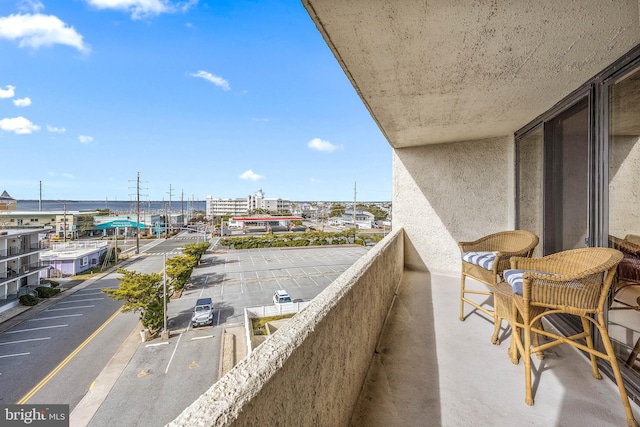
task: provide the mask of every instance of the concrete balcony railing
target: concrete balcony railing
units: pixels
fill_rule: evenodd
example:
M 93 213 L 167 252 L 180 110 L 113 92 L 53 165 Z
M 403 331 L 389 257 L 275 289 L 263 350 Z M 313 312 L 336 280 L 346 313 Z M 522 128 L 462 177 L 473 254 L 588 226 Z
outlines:
M 170 424 L 175 426 L 286 425 L 309 426 L 340 426 L 348 424 L 364 383 L 386 317 L 403 274 L 404 264 L 403 229 L 390 234 L 354 264 L 312 301 L 308 306 L 240 362 Z

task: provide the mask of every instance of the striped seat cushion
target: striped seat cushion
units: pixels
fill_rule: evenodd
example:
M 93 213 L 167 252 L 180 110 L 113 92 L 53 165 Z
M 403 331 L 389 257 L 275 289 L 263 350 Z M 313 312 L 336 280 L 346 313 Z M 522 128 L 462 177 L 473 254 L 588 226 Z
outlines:
M 526 270 L 512 269 L 504 270 L 503 275 L 505 280 L 512 288 L 514 293 L 521 296 L 523 295 L 523 275 Z M 534 271 L 528 270 L 531 272 L 545 274 L 552 276 L 557 276 L 557 274 L 550 273 L 539 271 Z
M 469 263 L 479 266 L 487 270 L 492 270 L 494 262 L 496 258 L 497 252 L 462 252 L 462 260 Z
M 523 276 L 524 270 L 512 269 L 504 270 L 503 275 L 505 280 L 512 288 L 514 293 L 518 295 L 522 296 L 523 292 Z

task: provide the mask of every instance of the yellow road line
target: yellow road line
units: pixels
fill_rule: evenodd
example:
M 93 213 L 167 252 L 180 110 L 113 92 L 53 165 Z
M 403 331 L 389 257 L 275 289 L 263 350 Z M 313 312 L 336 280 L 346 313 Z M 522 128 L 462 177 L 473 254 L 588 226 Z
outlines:
M 38 392 L 49 381 L 76 355 L 102 330 L 121 312 L 122 308 L 120 308 L 108 319 L 81 344 L 71 353 L 52 371 L 21 399 L 16 404 L 24 404 Z

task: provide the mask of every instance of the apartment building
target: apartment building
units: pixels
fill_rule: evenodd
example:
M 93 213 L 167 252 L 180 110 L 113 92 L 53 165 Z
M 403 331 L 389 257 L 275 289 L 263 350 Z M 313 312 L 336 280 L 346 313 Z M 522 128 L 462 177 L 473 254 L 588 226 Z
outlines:
M 12 230 L 0 229 L 0 311 L 18 304 L 17 300 L 24 290 L 39 285 L 39 272 L 45 268 L 40 261 L 40 253 L 46 249 L 41 243 L 40 238 L 42 230 L 36 229 L 30 229 Z
M 226 199 L 207 196 L 206 201 L 206 214 L 207 218 L 212 218 L 218 216 L 239 216 L 246 215 L 251 211 L 260 209 L 275 213 L 286 211 L 291 212 L 292 208 L 292 202 L 281 198 L 265 198 L 261 188 L 257 192 L 244 198 Z

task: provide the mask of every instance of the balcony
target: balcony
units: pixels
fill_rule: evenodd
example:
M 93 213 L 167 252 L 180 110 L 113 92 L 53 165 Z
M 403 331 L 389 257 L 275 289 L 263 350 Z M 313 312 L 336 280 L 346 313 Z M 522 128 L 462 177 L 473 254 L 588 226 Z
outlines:
M 38 262 L 27 265 L 23 265 L 15 269 L 9 267 L 4 271 L 0 271 L 0 281 L 4 281 L 13 280 L 33 273 L 45 268 L 48 268 L 48 265 L 46 265 L 41 262 Z
M 0 250 L 0 260 L 14 257 L 26 255 L 38 252 L 46 249 L 48 243 L 42 241 L 37 244 L 34 244 L 27 247 L 8 247 L 10 248 Z
M 474 312 L 463 323 L 458 320 L 460 278 L 404 269 L 405 234 L 401 228 L 394 231 L 313 300 L 309 306 L 241 361 L 169 425 L 176 426 L 199 425 L 211 426 L 258 425 L 378 426 L 521 425 L 543 426 L 560 425 L 626 426 L 623 408 L 615 384 L 606 378 L 600 381 L 593 378 L 588 360 L 571 347 L 563 346 L 548 351 L 543 361 L 534 360 L 534 407 L 524 403 L 524 364 L 512 365 L 507 356 L 508 332 L 502 332 L 503 345 L 495 346 L 490 343 L 492 323 Z M 640 420 L 640 408 L 632 402 L 636 418 Z

